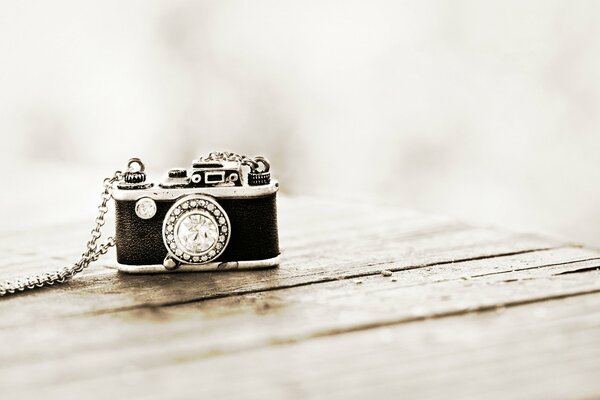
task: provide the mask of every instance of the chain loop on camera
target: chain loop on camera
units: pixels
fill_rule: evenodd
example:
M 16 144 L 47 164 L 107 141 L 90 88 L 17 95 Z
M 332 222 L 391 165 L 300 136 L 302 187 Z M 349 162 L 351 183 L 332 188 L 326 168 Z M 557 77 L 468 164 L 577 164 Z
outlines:
M 67 266 L 54 272 L 37 274 L 26 277 L 0 283 L 0 296 L 24 291 L 27 289 L 33 289 L 37 287 L 50 286 L 56 283 L 62 283 L 69 279 L 86 268 L 93 262 L 106 253 L 111 247 L 115 246 L 115 238 L 109 237 L 105 243 L 97 244 L 98 239 L 101 237 L 101 230 L 105 222 L 105 216 L 109 209 L 107 205 L 112 197 L 113 184 L 124 179 L 124 173 L 120 171 L 116 171 L 112 177 L 104 179 L 103 183 L 104 189 L 101 195 L 101 201 L 98 207 L 98 213 L 95 221 L 95 225 L 91 232 L 91 236 L 86 245 L 86 249 L 82 254 L 80 259 L 70 266 Z M 132 159 L 128 165 L 128 173 L 134 164 L 138 164 L 143 171 L 143 165 L 138 159 Z
M 269 162 L 263 157 L 259 156 L 252 158 L 248 156 L 230 152 L 210 152 L 207 156 L 199 158 L 201 162 L 209 162 L 213 161 L 216 162 L 223 161 L 238 162 L 245 166 L 248 166 L 252 172 L 268 172 L 270 168 Z M 260 169 L 262 164 L 262 170 Z

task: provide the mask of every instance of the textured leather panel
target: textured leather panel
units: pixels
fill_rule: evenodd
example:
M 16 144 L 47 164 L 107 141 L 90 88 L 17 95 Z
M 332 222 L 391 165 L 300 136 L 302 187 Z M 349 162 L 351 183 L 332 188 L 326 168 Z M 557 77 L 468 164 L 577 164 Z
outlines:
M 279 254 L 279 250 L 276 205 L 276 193 L 264 197 L 244 199 L 216 199 L 227 213 L 231 224 L 231 234 L 229 243 L 225 251 L 216 261 L 230 261 L 259 260 L 273 258 Z M 140 219 L 135 213 L 135 201 L 116 201 L 116 231 L 117 259 L 119 263 L 132 265 L 161 264 L 167 254 L 162 237 L 162 226 L 164 217 L 175 200 L 168 201 L 157 201 L 157 211 L 155 216 L 148 220 Z

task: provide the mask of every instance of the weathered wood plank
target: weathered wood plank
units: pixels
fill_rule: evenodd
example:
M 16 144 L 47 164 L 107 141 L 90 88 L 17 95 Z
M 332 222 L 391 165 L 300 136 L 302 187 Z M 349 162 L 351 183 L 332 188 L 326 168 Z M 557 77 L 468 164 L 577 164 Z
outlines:
M 39 386 L 59 384 L 67 372 L 72 380 L 84 380 L 103 375 L 111 375 L 123 364 L 140 369 L 158 367 L 231 353 L 244 352 L 274 344 L 293 343 L 325 336 L 335 336 L 351 332 L 467 313 L 600 291 L 600 272 L 593 271 L 577 274 L 559 274 L 568 271 L 600 266 L 597 256 L 591 260 L 565 264 L 558 262 L 567 255 L 556 251 L 556 258 L 544 257 L 553 264 L 545 267 L 521 260 L 522 256 L 495 258 L 494 267 L 486 269 L 482 261 L 459 263 L 448 271 L 443 268 L 419 269 L 396 273 L 396 281 L 377 275 L 362 278 L 363 284 L 358 284 L 352 279 L 217 299 L 165 308 L 153 307 L 110 314 L 82 316 L 68 319 L 43 321 L 4 329 L 0 349 L 6 368 L 0 367 L 0 387 L 16 389 L 28 382 Z M 474 266 L 472 278 L 462 279 L 472 263 L 479 264 Z M 70 332 L 88 332 L 92 335 L 70 336 Z M 583 252 L 577 256 L 595 255 Z M 18 341 L 20 346 L 12 347 Z
M 447 394 L 498 397 L 498 389 L 523 379 L 523 398 L 562 392 L 552 385 L 539 391 L 530 372 L 537 369 L 539 377 L 554 378 L 563 372 L 567 385 L 583 384 L 566 393 L 578 395 L 600 394 L 599 388 L 589 382 L 590 374 L 598 372 L 598 310 L 600 287 L 600 254 L 547 238 L 468 226 L 446 218 L 366 205 L 343 205 L 309 199 L 285 200 L 281 202 L 281 241 L 284 255 L 281 267 L 274 270 L 134 276 L 115 273 L 111 257 L 65 285 L 0 300 L 0 388 L 5 395 L 27 397 L 99 397 L 164 398 L 164 389 L 185 398 L 216 396 L 227 398 L 262 397 L 344 397 L 392 393 L 443 397 Z M 78 224 L 63 227 L 58 233 L 51 229 L 0 236 L 0 248 L 7 255 L 0 264 L 1 277 L 43 270 L 76 257 L 88 229 Z M 549 336 L 561 336 L 554 348 L 567 348 L 563 354 L 551 353 Z M 396 271 L 392 280 L 378 274 L 383 268 Z M 548 321 L 535 316 L 549 303 Z M 590 369 L 580 377 L 573 372 L 584 365 Z M 454 386 L 474 378 L 472 387 Z M 41 245 L 31 251 L 31 239 L 37 239 Z M 525 314 L 534 313 L 534 322 L 530 324 Z M 574 304 L 588 301 L 581 311 Z M 507 308 L 502 314 L 486 312 Z
M 227 354 L 212 353 L 201 357 L 174 358 L 173 362 L 140 366 L 123 362 L 115 365 L 110 375 L 97 374 L 84 380 L 70 379 L 79 372 L 70 368 L 62 372 L 60 383 L 52 386 L 21 386 L 18 394 L 24 398 L 43 395 L 47 398 L 66 398 L 85 393 L 86 398 L 124 397 L 134 399 L 158 399 L 168 394 L 180 398 L 205 398 L 218 397 L 224 399 L 255 398 L 340 398 L 392 397 L 500 399 L 595 398 L 600 390 L 600 294 L 550 302 L 538 303 L 495 311 L 381 327 L 357 332 Z M 193 346 L 175 335 L 167 341 L 175 342 L 177 338 L 181 348 Z M 87 368 L 93 369 L 99 353 L 87 358 Z

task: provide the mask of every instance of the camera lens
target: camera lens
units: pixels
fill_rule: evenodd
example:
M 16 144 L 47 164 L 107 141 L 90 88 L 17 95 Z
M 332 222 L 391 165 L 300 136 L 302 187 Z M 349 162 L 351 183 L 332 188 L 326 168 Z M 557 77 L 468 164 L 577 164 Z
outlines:
M 213 197 L 203 195 L 193 194 L 181 198 L 174 203 L 165 216 L 162 231 L 163 241 L 171 257 L 183 263 L 203 264 L 217 259 L 226 249 L 231 232 L 231 227 L 229 219 L 225 211 Z

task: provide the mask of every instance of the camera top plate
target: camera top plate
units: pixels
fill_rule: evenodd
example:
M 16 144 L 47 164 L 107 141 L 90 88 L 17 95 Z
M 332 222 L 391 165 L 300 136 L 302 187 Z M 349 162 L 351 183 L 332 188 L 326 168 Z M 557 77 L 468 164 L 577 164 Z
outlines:
M 272 179 L 269 184 L 260 186 L 228 186 L 204 187 L 200 188 L 196 187 L 190 188 L 164 188 L 156 186 L 145 188 L 137 188 L 125 189 L 121 187 L 115 187 L 113 193 L 114 200 L 131 201 L 136 201 L 144 197 L 149 197 L 157 201 L 164 200 L 174 200 L 184 195 L 195 194 L 205 194 L 216 198 L 237 199 L 250 198 L 267 196 L 277 192 L 279 189 L 279 181 Z
M 230 199 L 260 197 L 275 193 L 279 187 L 278 181 L 272 179 L 269 170 L 271 165 L 262 157 L 248 159 L 245 163 L 239 160 L 221 159 L 223 157 L 194 160 L 190 169 L 180 168 L 175 168 L 168 171 L 166 180 L 156 184 L 147 181 L 143 163 L 139 162 L 140 168 L 127 173 L 123 182 L 115 184 L 113 196 L 116 200 L 131 201 L 136 201 L 144 197 L 159 201 L 174 200 L 184 195 L 199 194 L 209 195 L 215 198 L 226 198 Z

